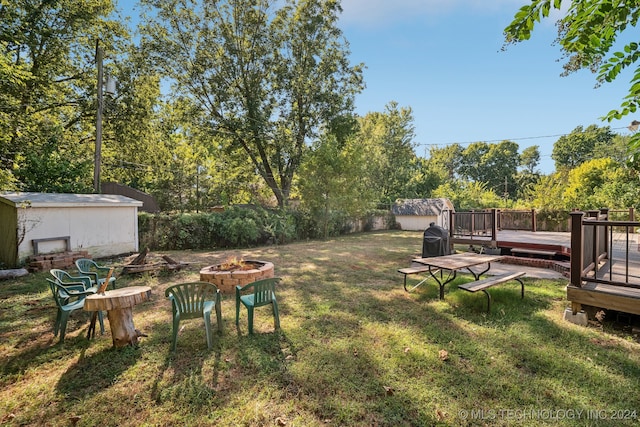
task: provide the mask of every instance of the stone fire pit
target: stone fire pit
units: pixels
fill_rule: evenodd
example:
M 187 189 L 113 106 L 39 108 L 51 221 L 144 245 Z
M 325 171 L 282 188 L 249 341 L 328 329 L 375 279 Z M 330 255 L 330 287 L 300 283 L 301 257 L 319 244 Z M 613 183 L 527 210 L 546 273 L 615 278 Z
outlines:
M 206 267 L 200 270 L 200 280 L 215 284 L 223 294 L 234 294 L 236 285 L 244 286 L 245 285 L 261 279 L 274 277 L 274 264 L 266 261 L 250 260 L 242 261 L 244 265 L 243 269 L 227 270 L 221 269 L 221 264 Z

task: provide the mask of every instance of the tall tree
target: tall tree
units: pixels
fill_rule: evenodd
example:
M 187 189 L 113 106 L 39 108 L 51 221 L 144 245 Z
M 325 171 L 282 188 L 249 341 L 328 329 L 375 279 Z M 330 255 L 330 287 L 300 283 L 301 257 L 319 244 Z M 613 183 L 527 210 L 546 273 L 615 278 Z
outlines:
M 321 227 L 323 236 L 328 238 L 331 214 L 336 212 L 346 213 L 355 217 L 372 207 L 374 199 L 373 192 L 366 178 L 368 166 L 366 161 L 367 151 L 362 141 L 356 137 L 348 138 L 343 144 L 334 135 L 328 134 L 323 136 L 323 140 L 315 143 L 311 152 L 302 165 L 299 176 L 299 186 L 303 204 L 312 214 Z
M 539 147 L 535 145 L 524 149 L 520 155 L 520 166 L 521 170 L 514 176 L 514 179 L 517 191 L 517 197 L 520 198 L 526 197 L 528 191 L 540 178 L 540 173 L 537 169 L 540 159 Z
M 539 146 L 535 145 L 534 146 L 526 147 L 520 155 L 520 165 L 528 174 L 532 175 L 537 173 L 537 168 L 539 164 L 540 160 L 540 155 Z
M 551 9 L 564 9 L 561 18 L 557 21 L 558 31 L 558 43 L 566 55 L 565 75 L 581 69 L 588 69 L 597 74 L 596 81 L 600 84 L 613 81 L 627 68 L 633 67 L 634 71 L 630 83 L 629 92 L 622 102 L 619 109 L 615 109 L 606 114 L 606 119 L 610 121 L 621 118 L 630 113 L 635 113 L 640 105 L 640 67 L 636 64 L 640 56 L 640 44 L 636 41 L 627 42 L 617 51 L 621 34 L 635 34 L 635 28 L 640 16 L 640 4 L 634 1 L 626 2 L 615 0 L 532 0 L 519 10 L 505 30 L 506 44 L 518 42 L 529 39 L 537 23 L 550 16 Z M 629 143 L 632 158 L 637 163 L 640 152 L 640 133 L 635 133 Z
M 362 89 L 361 65 L 353 66 L 349 63 L 348 45 L 337 25 L 341 6 L 337 0 L 288 0 L 284 3 L 274 0 L 141 0 L 153 10 L 153 17 L 147 17 L 143 30 L 143 47 L 159 68 L 172 80 L 175 93 L 192 99 L 195 105 L 207 113 L 207 125 L 213 131 L 227 136 L 231 144 L 244 150 L 247 157 L 246 166 L 258 172 L 273 192 L 280 206 L 285 205 L 289 197 L 293 178 L 300 165 L 309 142 L 334 120 L 353 108 L 353 96 Z
M 608 127 L 599 128 L 595 125 L 591 125 L 585 129 L 581 126 L 576 127 L 570 134 L 561 136 L 554 145 L 551 158 L 555 161 L 555 167 L 557 171 L 563 168 L 572 169 L 580 165 L 586 161 L 603 157 L 596 151 L 596 147 L 606 146 L 610 145 L 615 135 Z
M 431 147 L 429 154 L 429 161 L 433 168 L 440 169 L 442 172 L 442 178 L 453 180 L 459 174 L 460 162 L 461 162 L 463 149 L 461 145 L 456 143 L 441 148 L 439 147 Z
M 409 183 L 412 177 L 419 167 L 414 149 L 415 145 L 413 118 L 411 109 L 407 107 L 399 107 L 397 102 L 390 102 L 383 113 L 377 112 L 371 112 L 361 118 L 359 136 L 362 140 L 367 153 L 368 173 L 371 186 L 379 196 L 380 202 L 390 203 L 399 198 L 411 197 Z
M 460 165 L 460 175 L 471 181 L 481 182 L 486 184 L 488 189 L 498 192 L 501 194 L 508 193 L 509 196 L 514 196 L 517 190 L 514 180 L 520 161 L 520 157 L 518 153 L 518 144 L 511 141 L 503 141 L 495 145 L 482 142 L 473 143 L 466 148 L 462 153 L 462 157 Z
M 91 181 L 89 165 L 91 161 L 95 110 L 95 72 L 94 57 L 96 38 L 102 38 L 105 45 L 111 46 L 118 37 L 125 35 L 123 27 L 109 17 L 113 9 L 112 0 L 17 0 L 1 2 L 0 7 L 0 77 L 0 188 L 12 186 L 30 190 L 87 190 Z M 42 165 L 51 165 L 50 170 Z

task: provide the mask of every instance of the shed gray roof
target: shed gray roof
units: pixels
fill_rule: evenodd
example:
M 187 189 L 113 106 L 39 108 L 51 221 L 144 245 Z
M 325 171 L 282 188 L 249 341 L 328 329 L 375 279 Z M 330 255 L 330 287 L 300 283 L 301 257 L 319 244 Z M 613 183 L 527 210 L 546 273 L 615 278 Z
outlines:
M 16 192 L 9 192 L 5 193 L 0 193 L 0 202 L 15 207 L 23 204 L 27 204 L 32 207 L 108 207 L 131 206 L 142 206 L 142 202 L 125 196 L 105 194 L 81 194 L 59 193 Z
M 392 213 L 395 215 L 430 216 L 439 216 L 444 210 L 454 210 L 452 204 L 449 199 L 443 198 L 434 198 L 432 199 L 406 199 L 397 201 L 392 207 Z

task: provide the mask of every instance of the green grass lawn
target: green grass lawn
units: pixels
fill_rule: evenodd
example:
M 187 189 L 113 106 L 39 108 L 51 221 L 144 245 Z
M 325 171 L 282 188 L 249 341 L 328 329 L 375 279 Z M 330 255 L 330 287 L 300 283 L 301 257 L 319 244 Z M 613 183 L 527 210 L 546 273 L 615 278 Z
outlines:
M 486 297 L 456 289 L 456 285 L 472 279 L 465 274 L 445 289 L 445 301 L 439 301 L 437 287 L 432 279 L 413 293 L 405 293 L 398 270 L 421 252 L 422 233 L 393 231 L 353 235 L 332 240 L 222 252 L 168 252 L 176 260 L 190 263 L 189 268 L 180 272 L 117 278 L 119 285 L 151 285 L 154 298 L 133 308 L 135 325 L 147 335 L 137 348 L 113 349 L 107 320 L 106 334 L 87 341 L 88 314 L 81 312 L 72 313 L 64 345 L 51 333 L 56 310 L 43 273 L 0 282 L 0 421 L 2 425 L 153 426 L 400 426 L 535 425 L 598 426 L 639 425 L 640 410 L 640 345 L 630 332 L 599 326 L 580 327 L 561 320 L 566 307 L 565 280 L 539 280 L 525 277 L 526 288 L 524 301 L 516 282 L 492 288 L 492 313 L 485 313 Z M 226 294 L 222 305 L 224 329 L 208 352 L 202 320 L 182 321 L 176 352 L 171 354 L 171 310 L 163 290 L 171 284 L 199 279 L 199 268 L 222 261 L 233 255 L 274 262 L 277 276 L 284 278 L 279 287 L 281 331 L 275 332 L 270 308 L 256 308 L 255 335 L 247 336 L 247 310 L 241 311 L 240 328 L 235 327 L 235 298 Z

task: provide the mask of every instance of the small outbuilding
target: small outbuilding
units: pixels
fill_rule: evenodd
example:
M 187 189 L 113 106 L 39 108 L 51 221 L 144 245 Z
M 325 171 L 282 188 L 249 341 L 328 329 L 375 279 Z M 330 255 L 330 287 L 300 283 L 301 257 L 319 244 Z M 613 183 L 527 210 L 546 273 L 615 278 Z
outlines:
M 7 267 L 16 267 L 30 256 L 46 253 L 65 251 L 86 251 L 94 258 L 105 257 L 138 251 L 138 210 L 143 202 L 119 195 L 97 194 L 25 193 L 0 193 L 0 263 Z
M 448 230 L 450 212 L 454 212 L 455 210 L 451 201 L 445 198 L 431 198 L 429 199 L 402 199 L 397 201 L 392 207 L 392 211 L 401 229 L 417 231 L 427 229 L 433 223 Z

